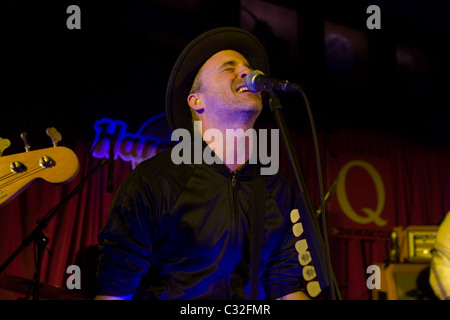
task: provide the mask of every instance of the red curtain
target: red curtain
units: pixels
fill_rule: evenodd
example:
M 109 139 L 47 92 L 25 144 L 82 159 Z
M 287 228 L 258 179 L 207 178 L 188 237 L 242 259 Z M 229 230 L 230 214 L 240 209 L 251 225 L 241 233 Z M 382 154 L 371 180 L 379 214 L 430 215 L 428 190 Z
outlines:
M 91 177 L 81 190 L 62 207 L 43 231 L 50 239 L 42 263 L 40 281 L 54 286 L 66 288 L 66 279 L 69 275 L 66 271 L 67 267 L 74 264 L 82 264 L 90 266 L 90 270 L 81 269 L 82 288 L 81 292 L 86 295 L 85 284 L 92 290 L 93 283 L 86 282 L 92 280 L 93 265 L 91 261 L 85 261 L 96 256 L 93 249 L 97 242 L 97 234 L 106 221 L 109 206 L 113 198 L 113 193 L 107 193 L 108 165 L 102 165 Z M 38 219 L 42 218 L 72 192 L 91 171 L 99 165 L 100 159 L 93 158 L 90 154 L 90 145 L 81 141 L 74 145 L 72 149 L 79 159 L 80 169 L 75 178 L 67 184 L 59 185 L 54 185 L 42 180 L 38 180 L 31 185 L 22 193 L 4 206 L 0 208 L 0 259 L 2 264 L 21 244 L 22 240 L 36 228 Z M 32 244 L 17 256 L 2 274 L 16 276 L 31 280 L 35 272 L 34 246 Z M 131 170 L 131 165 L 120 160 L 116 160 L 114 166 L 114 192 Z M 0 299 L 14 299 L 25 295 L 18 294 L 0 287 Z
M 320 134 L 318 138 L 322 162 L 324 193 L 336 177 L 327 175 L 327 162 L 333 161 L 333 154 L 344 153 L 387 160 L 390 164 L 393 190 L 395 226 L 422 225 L 438 225 L 450 208 L 450 150 L 443 148 L 419 143 L 407 138 L 401 138 L 393 134 L 368 130 L 343 129 L 334 133 Z M 371 298 L 371 293 L 366 284 L 368 276 L 366 270 L 369 265 L 383 262 L 389 257 L 390 241 L 386 239 L 337 238 L 330 235 L 329 241 L 331 260 L 343 299 L 356 300 Z M 310 135 L 302 136 L 292 134 L 293 142 L 298 153 L 299 160 L 309 193 L 313 203 L 319 205 L 319 196 L 318 192 L 314 149 Z M 284 150 L 281 150 L 281 168 L 290 178 L 294 184 L 289 164 L 284 154 Z
M 342 152 L 372 157 L 388 159 L 391 165 L 394 184 L 396 225 L 409 225 L 438 224 L 450 208 L 450 150 L 434 147 L 429 147 L 388 134 L 366 130 L 354 130 L 346 129 L 333 133 L 319 134 L 319 144 L 321 155 L 325 190 L 335 177 L 327 177 L 327 161 L 333 161 L 329 154 Z M 113 198 L 113 194 L 106 191 L 108 169 L 105 164 L 89 181 L 59 212 L 44 231 L 49 237 L 48 249 L 52 253 L 45 252 L 42 266 L 41 281 L 50 285 L 65 288 L 67 276 L 66 269 L 69 265 L 75 264 L 90 265 L 90 270 L 82 269 L 82 293 L 87 294 L 85 286 L 92 287 L 94 279 L 86 274 L 92 274 L 92 260 L 89 264 L 85 261 L 95 256 L 95 251 L 89 256 L 89 249 L 95 248 L 98 232 L 106 221 L 109 206 Z M 37 226 L 36 221 L 61 202 L 100 161 L 90 156 L 90 144 L 80 141 L 72 146 L 80 161 L 80 171 L 73 181 L 63 185 L 53 185 L 45 181 L 36 181 L 11 202 L 0 208 L 0 263 L 4 262 L 20 245 L 22 240 Z M 370 299 L 370 292 L 366 286 L 366 269 L 368 265 L 382 261 L 388 257 L 389 242 L 384 240 L 346 239 L 330 238 L 333 268 L 344 299 Z M 314 148 L 310 135 L 300 136 L 292 133 L 293 141 L 313 204 L 319 204 Z M 15 258 L 2 275 L 10 275 L 31 279 L 35 271 L 33 246 L 31 245 Z M 131 164 L 117 159 L 114 167 L 115 189 L 131 171 Z M 294 182 L 283 147 L 280 145 L 280 168 Z M 16 299 L 24 295 L 0 288 L 0 299 Z

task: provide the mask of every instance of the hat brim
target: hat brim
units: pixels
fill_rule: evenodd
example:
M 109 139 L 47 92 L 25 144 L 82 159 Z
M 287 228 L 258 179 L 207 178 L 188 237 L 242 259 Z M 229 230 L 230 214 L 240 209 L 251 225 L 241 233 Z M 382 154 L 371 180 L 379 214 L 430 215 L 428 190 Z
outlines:
M 172 130 L 180 128 L 190 129 L 192 126 L 192 120 L 190 111 L 187 102 L 187 98 L 196 75 L 201 66 L 213 55 L 218 52 L 224 50 L 234 50 L 242 54 L 255 69 L 260 70 L 267 75 L 269 74 L 269 61 L 264 47 L 256 37 L 247 31 L 239 28 L 229 27 L 223 27 L 210 30 L 202 34 L 189 43 L 181 53 L 176 62 L 172 70 L 168 83 L 165 102 L 167 120 Z

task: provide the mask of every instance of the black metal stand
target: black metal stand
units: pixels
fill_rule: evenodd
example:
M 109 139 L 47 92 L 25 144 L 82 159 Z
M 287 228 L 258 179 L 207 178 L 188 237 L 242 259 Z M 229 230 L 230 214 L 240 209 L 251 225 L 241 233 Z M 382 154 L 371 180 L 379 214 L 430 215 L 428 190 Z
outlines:
M 328 253 L 328 246 L 324 244 L 323 239 L 327 237 L 326 234 L 319 236 L 321 233 L 316 218 L 316 210 L 312 205 L 311 200 L 308 194 L 305 182 L 293 148 L 292 142 L 289 135 L 282 110 L 282 105 L 275 92 L 271 92 L 269 99 L 270 108 L 274 116 L 281 135 L 294 176 L 300 193 L 297 205 L 302 207 L 298 209 L 305 219 L 312 229 L 309 230 L 309 237 L 313 240 L 309 242 L 311 257 L 312 255 L 315 267 L 321 270 L 317 274 L 318 279 L 322 289 L 329 289 L 330 297 L 331 300 L 341 299 L 331 266 Z M 324 212 L 324 208 L 321 208 L 322 215 Z M 302 92 L 304 97 L 306 102 L 306 98 Z
M 35 246 L 35 273 L 33 278 L 32 295 L 33 300 L 39 300 L 39 295 L 40 277 L 43 258 L 46 249 L 47 249 L 47 245 L 49 241 L 49 237 L 42 231 L 39 236 L 34 240 Z
M 90 173 L 79 183 L 77 187 L 57 205 L 47 213 L 45 217 L 37 221 L 38 224 L 34 230 L 23 240 L 21 244 L 5 262 L 0 267 L 0 274 L 4 271 L 13 260 L 27 247 L 33 242 L 36 244 L 37 248 L 36 267 L 36 271 L 33 283 L 34 283 L 33 294 L 33 300 L 38 300 L 39 298 L 40 275 L 43 255 L 49 240 L 47 236 L 43 232 L 49 223 L 57 214 L 62 207 L 82 189 L 82 188 L 103 165 L 107 163 L 107 159 L 102 159 Z

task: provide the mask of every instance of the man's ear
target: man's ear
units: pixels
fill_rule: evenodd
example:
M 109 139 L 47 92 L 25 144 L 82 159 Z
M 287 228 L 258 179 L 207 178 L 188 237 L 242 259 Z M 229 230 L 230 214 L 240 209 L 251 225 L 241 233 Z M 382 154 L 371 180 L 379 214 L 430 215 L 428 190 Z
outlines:
M 187 100 L 188 104 L 192 109 L 198 113 L 203 113 L 204 109 L 202 102 L 196 93 L 192 93 L 188 95 Z

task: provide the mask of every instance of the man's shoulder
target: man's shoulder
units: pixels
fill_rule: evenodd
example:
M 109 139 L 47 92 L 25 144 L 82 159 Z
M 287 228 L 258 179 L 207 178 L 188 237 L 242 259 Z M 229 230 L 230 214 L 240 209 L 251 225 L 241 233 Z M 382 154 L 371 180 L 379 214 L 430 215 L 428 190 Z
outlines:
M 194 165 L 184 164 L 177 165 L 172 161 L 170 149 L 165 149 L 138 164 L 120 186 L 120 191 L 118 191 L 118 197 L 129 197 L 133 199 L 137 197 L 151 197 L 154 199 L 161 199 L 170 195 L 171 199 L 175 197 L 183 188 L 194 172 Z M 124 201 L 123 199 L 117 201 Z
M 137 165 L 133 172 L 134 175 L 138 175 L 147 179 L 157 179 L 162 178 L 165 176 L 176 176 L 181 174 L 184 172 L 190 172 L 193 170 L 193 166 L 188 164 L 176 164 L 172 159 L 172 148 L 168 148 L 161 151 L 150 158 L 143 161 Z

